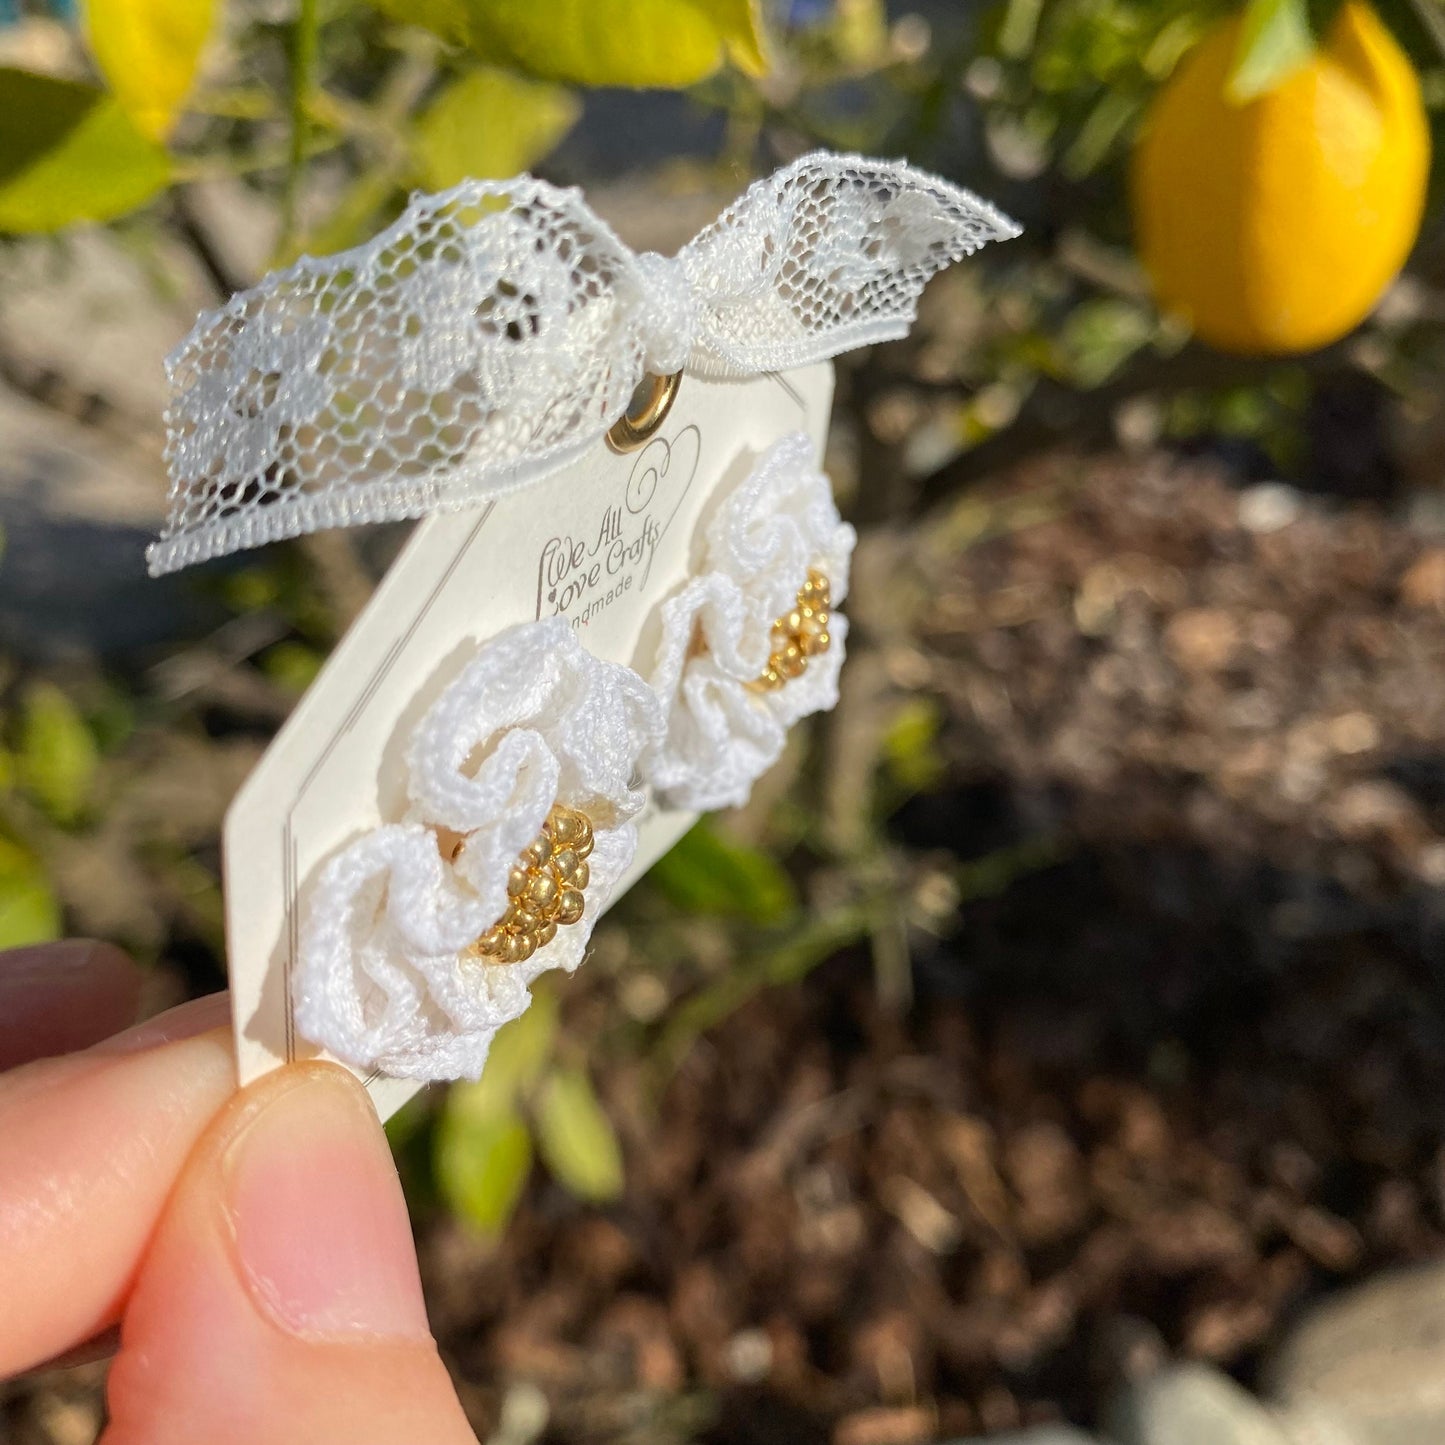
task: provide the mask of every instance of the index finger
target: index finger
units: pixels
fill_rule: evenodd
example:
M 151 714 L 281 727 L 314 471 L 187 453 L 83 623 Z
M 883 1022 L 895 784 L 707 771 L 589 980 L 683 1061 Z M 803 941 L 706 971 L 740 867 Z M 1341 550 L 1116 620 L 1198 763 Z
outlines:
M 164 1017 L 85 1053 L 35 1062 L 0 1076 L 0 1352 L 0 1376 L 18 1373 L 83 1343 L 118 1321 L 160 1211 L 195 1141 L 236 1087 L 229 1033 L 216 1027 L 192 1037 L 175 1037 L 175 1030 L 207 1028 L 225 1018 L 225 995 L 217 995 L 177 1023 Z

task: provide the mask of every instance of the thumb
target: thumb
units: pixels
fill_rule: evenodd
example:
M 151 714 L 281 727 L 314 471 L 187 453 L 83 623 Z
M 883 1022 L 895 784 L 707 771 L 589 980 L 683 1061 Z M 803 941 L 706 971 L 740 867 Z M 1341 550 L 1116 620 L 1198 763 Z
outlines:
M 102 1445 L 275 1445 L 426 1441 L 431 1445 L 476 1445 L 428 1330 L 405 1202 L 384 1138 L 365 1092 L 347 1072 L 326 1064 L 301 1064 L 276 1072 L 234 1097 L 197 1143 L 160 1221 L 127 1309 L 109 1386 L 111 1422 Z

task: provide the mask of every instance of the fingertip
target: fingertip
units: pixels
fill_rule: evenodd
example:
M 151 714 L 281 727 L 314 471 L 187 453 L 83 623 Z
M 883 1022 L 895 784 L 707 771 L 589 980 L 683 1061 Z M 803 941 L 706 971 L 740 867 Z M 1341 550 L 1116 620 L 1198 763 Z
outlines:
M 306 1336 L 357 1335 L 426 1339 L 430 1337 L 405 1202 L 385 1138 L 366 1092 L 347 1070 L 313 1062 L 282 1072 L 250 1101 L 220 1159 L 226 1212 L 243 1276 L 257 1306 L 284 1328 Z
M 229 1442 L 426 1439 L 432 1445 L 474 1442 L 428 1330 L 406 1207 L 382 1131 L 366 1094 L 354 1077 L 333 1065 L 292 1065 L 252 1084 L 227 1105 L 195 1148 L 158 1229 L 132 1299 L 109 1388 L 113 1428 L 106 1445 L 207 1439 L 217 1445 Z
M 28 1368 L 75 1345 L 116 1322 L 163 1206 L 194 1145 L 236 1087 L 230 1037 L 214 1031 L 160 1048 L 118 1056 L 88 1052 L 34 1062 L 0 1080 L 0 1283 L 0 1375 Z

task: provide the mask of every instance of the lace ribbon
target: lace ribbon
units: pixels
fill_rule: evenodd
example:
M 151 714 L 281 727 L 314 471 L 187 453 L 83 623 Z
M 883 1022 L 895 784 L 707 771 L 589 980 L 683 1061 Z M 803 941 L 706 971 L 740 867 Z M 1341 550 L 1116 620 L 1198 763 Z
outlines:
M 817 152 L 755 184 L 674 258 L 631 252 L 573 190 L 525 177 L 499 182 L 468 182 L 436 196 L 416 196 L 398 221 L 367 244 L 330 258 L 305 258 L 203 317 L 166 364 L 172 396 L 167 411 L 168 519 L 147 557 L 153 575 L 268 541 L 322 529 L 458 509 L 525 485 L 572 462 L 622 415 L 643 376 L 687 369 L 711 377 L 744 376 L 811 363 L 908 331 L 922 287 L 939 269 L 1020 228 L 985 201 L 906 164 Z

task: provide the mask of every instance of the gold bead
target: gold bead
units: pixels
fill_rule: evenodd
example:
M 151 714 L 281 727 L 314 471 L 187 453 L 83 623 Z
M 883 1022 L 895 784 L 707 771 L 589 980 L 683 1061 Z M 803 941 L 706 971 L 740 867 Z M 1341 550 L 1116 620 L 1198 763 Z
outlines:
M 590 821 L 584 814 L 577 814 L 579 829 L 572 848 L 580 859 L 586 859 L 592 851 L 594 843 L 593 829 Z
M 549 920 L 542 925 L 537 935 L 537 944 L 539 948 L 547 945 L 555 938 L 558 927 L 557 922 Z
M 552 861 L 552 870 L 554 875 L 560 882 L 565 883 L 571 882 L 577 870 L 582 864 L 575 851 L 570 848 L 564 848 L 554 853 Z
M 472 949 L 480 955 L 494 955 L 500 952 L 506 935 L 501 925 L 497 924 L 488 929 L 473 942 Z
M 549 838 L 544 834 L 538 836 L 523 852 L 521 861 L 530 866 L 536 868 L 545 867 L 552 855 L 552 844 Z
M 827 649 L 830 641 L 829 634 L 830 585 L 827 577 L 816 568 L 810 567 L 796 597 L 796 606 L 774 622 L 770 631 L 770 653 L 763 671 L 750 685 L 756 691 L 773 691 L 804 672 L 809 658 Z
M 516 961 L 523 962 L 530 958 L 535 952 L 537 947 L 536 935 L 524 933 L 517 936 L 520 944 L 520 956 Z
M 581 920 L 585 906 L 585 900 L 582 892 L 573 887 L 562 890 L 557 911 L 557 922 L 563 924 L 571 924 Z
M 543 920 L 540 915 L 531 909 L 518 907 L 509 911 L 508 926 L 516 931 L 527 933 L 534 933 L 542 924 Z
M 508 880 L 507 891 L 509 895 L 514 898 L 522 896 L 526 891 L 530 882 L 531 876 L 527 869 L 521 866 L 514 866 L 510 871 Z
M 540 910 L 544 916 L 549 913 L 558 896 L 559 889 L 557 881 L 548 873 L 539 873 L 530 880 L 527 896 L 528 900 Z
M 550 823 L 550 832 L 554 845 L 564 847 L 574 842 L 578 834 L 579 819 L 575 813 L 562 809 L 559 805 L 554 807 Z
M 503 962 L 509 964 L 519 962 L 529 955 L 526 944 L 522 935 L 507 933 L 500 949 L 500 956 Z
M 590 881 L 590 868 L 586 862 L 579 861 L 570 880 L 572 887 L 580 891 L 585 889 Z

